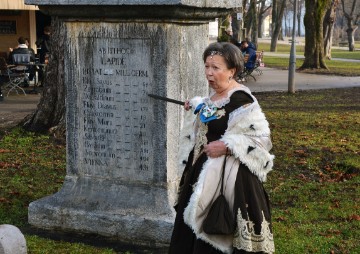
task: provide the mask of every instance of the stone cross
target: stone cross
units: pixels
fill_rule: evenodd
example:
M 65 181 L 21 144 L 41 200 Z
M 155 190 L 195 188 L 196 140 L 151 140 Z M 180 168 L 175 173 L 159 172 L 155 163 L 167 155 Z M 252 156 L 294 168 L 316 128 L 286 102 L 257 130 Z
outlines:
M 208 44 L 208 22 L 229 13 L 233 7 L 241 6 L 241 0 L 105 0 L 25 0 L 25 4 L 36 4 L 44 13 L 56 17 L 64 23 L 66 46 L 64 50 L 67 120 L 67 174 L 62 188 L 59 192 L 31 203 L 29 207 L 29 223 L 42 229 L 59 229 L 83 233 L 93 233 L 114 238 L 126 243 L 148 246 L 166 246 L 170 240 L 175 213 L 172 207 L 176 196 L 178 179 L 181 173 L 177 159 L 183 110 L 181 106 L 154 100 L 146 95 L 150 93 L 181 100 L 197 95 L 207 95 L 208 91 L 203 68 L 202 53 Z

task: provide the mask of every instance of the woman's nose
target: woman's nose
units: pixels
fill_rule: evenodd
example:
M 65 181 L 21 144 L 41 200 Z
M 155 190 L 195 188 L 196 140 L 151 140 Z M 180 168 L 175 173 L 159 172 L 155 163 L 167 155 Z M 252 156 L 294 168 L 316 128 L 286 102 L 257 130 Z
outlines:
M 207 76 L 211 76 L 212 74 L 212 72 L 210 68 L 206 68 L 208 69 L 205 69 L 205 73 Z

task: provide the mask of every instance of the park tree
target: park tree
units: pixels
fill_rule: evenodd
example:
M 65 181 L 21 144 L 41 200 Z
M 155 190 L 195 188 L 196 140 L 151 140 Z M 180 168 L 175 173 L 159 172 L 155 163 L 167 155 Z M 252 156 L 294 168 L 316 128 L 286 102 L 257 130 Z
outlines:
M 258 10 L 258 30 L 257 28 L 258 34 L 258 38 L 262 38 L 262 32 L 263 34 L 262 27 L 263 23 L 266 16 L 265 16 L 268 11 L 271 7 L 270 2 L 269 2 L 266 0 L 261 0 L 259 1 Z
M 298 28 L 297 30 L 297 34 L 300 38 L 301 34 L 301 26 L 303 22 L 302 17 L 302 11 L 304 8 L 305 0 L 298 0 L 297 17 L 297 24 Z
M 328 69 L 325 63 L 324 56 L 323 26 L 323 23 L 326 12 L 332 0 L 305 0 L 305 7 L 306 9 L 304 18 L 305 32 L 305 58 L 303 63 L 300 69 Z
M 52 19 L 51 50 L 49 61 L 42 85 L 44 86 L 41 98 L 36 110 L 33 114 L 28 116 L 23 120 L 22 124 L 25 129 L 38 132 L 45 132 L 49 131 L 59 138 L 64 138 L 66 129 L 65 120 L 65 99 L 64 70 L 64 54 L 63 56 L 64 49 L 65 27 L 64 23 L 59 21 L 56 17 Z
M 345 20 L 346 18 L 347 27 L 346 34 L 347 32 L 347 37 L 349 45 L 349 51 L 355 51 L 354 34 L 355 32 L 358 28 L 358 23 L 360 19 L 360 1 L 356 0 L 341 0 L 342 8 L 344 16 Z
M 254 18 L 253 14 L 257 12 L 253 10 L 253 0 L 244 0 L 243 3 L 243 8 L 244 20 L 243 18 L 244 23 L 245 33 L 245 37 L 251 37 L 253 28 L 253 22 L 255 18 L 256 20 L 256 15 Z
M 276 51 L 277 43 L 281 30 L 283 17 L 286 4 L 286 0 L 273 0 L 272 11 L 272 23 L 271 28 L 272 32 L 271 39 L 270 51 L 274 52 Z
M 336 20 L 336 12 L 339 4 L 339 0 L 332 0 L 330 5 L 325 15 L 323 23 L 324 50 L 324 54 L 327 59 L 331 59 L 331 50 L 333 38 L 334 25 Z
M 251 31 L 252 31 L 251 36 L 251 40 L 256 46 L 258 43 L 257 41 L 258 37 L 258 23 L 257 6 L 257 0 L 251 0 L 250 3 L 250 10 L 252 18 L 252 27 Z

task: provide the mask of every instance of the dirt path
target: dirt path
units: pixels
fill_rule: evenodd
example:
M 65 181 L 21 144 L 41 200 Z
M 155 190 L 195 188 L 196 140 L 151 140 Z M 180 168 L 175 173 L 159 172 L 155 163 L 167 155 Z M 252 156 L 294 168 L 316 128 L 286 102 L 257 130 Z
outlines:
M 4 101 L 0 102 L 0 128 L 9 128 L 17 125 L 20 121 L 24 119 L 24 117 L 33 112 L 37 107 L 38 102 L 40 98 L 39 94 L 29 94 L 25 96 L 23 95 L 11 95 L 8 97 L 4 96 Z

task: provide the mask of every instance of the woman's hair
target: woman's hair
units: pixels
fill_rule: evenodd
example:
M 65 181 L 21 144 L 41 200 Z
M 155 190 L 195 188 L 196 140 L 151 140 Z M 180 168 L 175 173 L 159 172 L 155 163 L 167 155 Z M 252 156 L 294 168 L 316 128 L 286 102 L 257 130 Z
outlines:
M 239 48 L 232 44 L 227 42 L 216 42 L 211 44 L 205 49 L 203 55 L 204 64 L 208 56 L 217 55 L 221 55 L 225 60 L 228 69 L 236 68 L 235 69 L 235 71 L 234 78 L 237 79 L 237 76 L 243 71 L 244 67 L 244 61 L 243 56 Z

